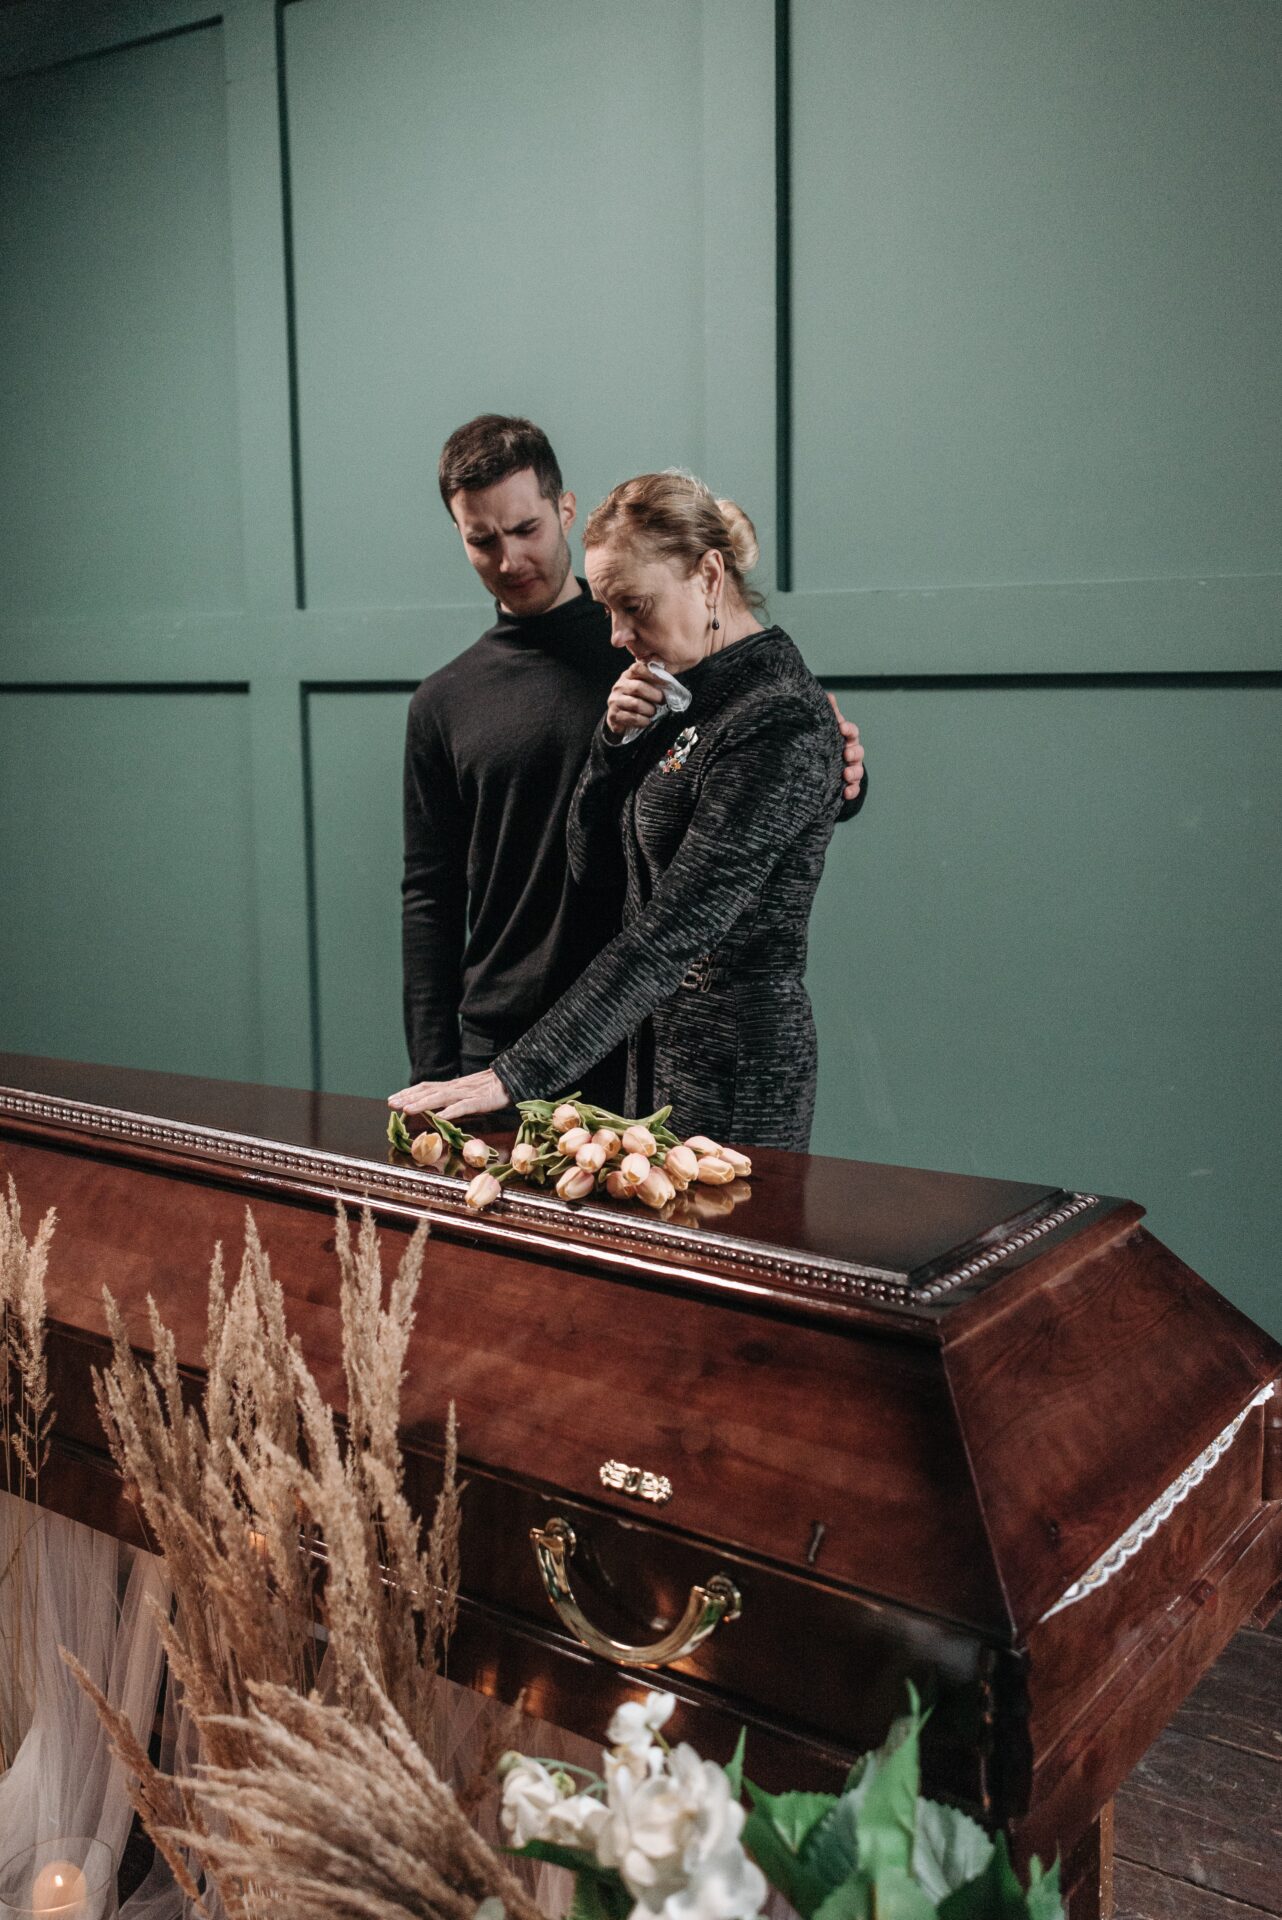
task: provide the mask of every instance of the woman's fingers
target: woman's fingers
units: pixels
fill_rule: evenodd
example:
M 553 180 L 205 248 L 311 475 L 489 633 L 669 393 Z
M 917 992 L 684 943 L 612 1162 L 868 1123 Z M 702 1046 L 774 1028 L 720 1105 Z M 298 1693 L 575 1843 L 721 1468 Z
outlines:
M 640 662 L 633 662 L 616 681 L 610 693 L 607 706 L 607 722 L 613 732 L 621 734 L 635 727 L 647 726 L 663 699 L 662 689 Z
M 389 1096 L 389 1105 L 409 1114 L 431 1113 L 448 1120 L 467 1115 L 481 1115 L 501 1109 L 509 1104 L 507 1091 L 495 1073 L 487 1069 L 477 1073 L 461 1076 L 447 1082 L 420 1082 Z

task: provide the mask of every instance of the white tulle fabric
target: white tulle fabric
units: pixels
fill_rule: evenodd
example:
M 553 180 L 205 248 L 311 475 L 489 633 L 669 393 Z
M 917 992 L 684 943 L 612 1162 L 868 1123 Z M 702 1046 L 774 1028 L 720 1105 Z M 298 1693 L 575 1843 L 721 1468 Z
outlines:
M 7 1855 L 63 1833 L 101 1837 L 118 1861 L 132 1818 L 124 1776 L 113 1759 L 94 1708 L 60 1657 L 61 1646 L 73 1652 L 113 1704 L 123 1711 L 146 1742 L 152 1723 L 163 1664 L 152 1605 L 168 1603 L 158 1561 L 97 1532 L 0 1494 L 0 1568 L 11 1568 L 0 1589 L 0 1655 L 7 1660 L 17 1631 L 26 1650 L 28 1693 L 34 1671 L 34 1703 L 8 1772 L 0 1778 L 0 1851 Z
M 0 1776 L 0 1860 L 44 1839 L 70 1833 L 100 1837 L 119 1862 L 132 1818 L 123 1772 L 112 1756 L 95 1710 L 60 1657 L 60 1646 L 73 1652 L 113 1704 L 125 1713 L 145 1746 L 153 1726 L 164 1664 L 155 1615 L 170 1599 L 159 1560 L 73 1522 L 0 1493 L 0 1569 L 8 1567 L 21 1530 L 23 1541 L 19 1578 L 0 1580 L 0 1658 L 6 1658 L 21 1607 L 23 1645 L 36 1651 L 35 1707 L 8 1772 Z M 457 1786 L 473 1778 L 503 1707 L 499 1703 L 445 1679 L 439 1686 L 440 1715 L 433 1758 L 444 1778 Z M 121 1908 L 121 1920 L 191 1920 L 190 1907 L 159 1855 L 144 1881 Z M 529 1754 L 600 1770 L 601 1748 L 543 1720 L 524 1718 L 513 1743 Z M 194 1730 L 172 1687 L 166 1689 L 159 1762 L 166 1772 L 189 1774 L 197 1761 Z M 542 1910 L 554 1919 L 568 1911 L 573 1887 L 569 1875 L 555 1867 L 517 1862 Z M 477 1824 L 490 1841 L 499 1841 L 496 1795 L 483 1809 Z

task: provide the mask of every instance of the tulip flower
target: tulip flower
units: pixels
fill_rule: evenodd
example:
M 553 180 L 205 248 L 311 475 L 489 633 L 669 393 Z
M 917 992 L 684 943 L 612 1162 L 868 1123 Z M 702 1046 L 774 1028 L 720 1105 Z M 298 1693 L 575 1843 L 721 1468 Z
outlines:
M 446 1157 L 447 1150 L 446 1143 L 440 1134 L 430 1128 L 414 1136 L 410 1149 L 411 1156 L 418 1165 L 425 1167 L 437 1165 Z
M 592 1135 L 588 1129 L 580 1125 L 568 1130 L 561 1135 L 558 1145 L 560 1152 L 571 1156 L 575 1155 L 580 1147 L 589 1143 Z
M 581 1117 L 577 1108 L 569 1102 L 558 1105 L 551 1117 L 551 1124 L 554 1132 L 561 1134 L 580 1125 Z
M 576 1165 L 595 1174 L 605 1165 L 606 1155 L 604 1148 L 597 1142 L 590 1140 L 579 1147 L 575 1155 Z
M 465 1197 L 466 1204 L 470 1209 L 479 1210 L 490 1206 L 500 1197 L 502 1190 L 499 1180 L 493 1175 L 487 1172 L 479 1172 L 468 1185 Z
M 467 1140 L 462 1149 L 462 1157 L 466 1164 L 474 1168 L 484 1168 L 495 1155 L 495 1151 L 483 1140 L 475 1137 Z
M 747 1179 L 751 1177 L 752 1171 L 752 1163 L 749 1157 L 734 1148 L 721 1148 L 719 1157 L 727 1161 L 733 1168 L 737 1177 Z
M 650 1162 L 643 1153 L 630 1153 L 622 1160 L 619 1170 L 621 1176 L 629 1191 L 635 1191 L 645 1179 L 651 1170 Z
M 635 1187 L 629 1184 L 620 1169 L 613 1169 L 606 1175 L 605 1188 L 610 1196 L 617 1199 L 626 1199 L 631 1197 L 635 1191 Z
M 696 1178 L 701 1183 L 715 1186 L 728 1184 L 736 1178 L 735 1170 L 728 1160 L 718 1155 L 706 1155 L 699 1158 Z
M 510 1163 L 515 1173 L 522 1176 L 527 1175 L 532 1171 L 538 1161 L 538 1150 L 531 1142 L 521 1142 L 513 1147 L 510 1157 Z
M 645 1179 L 636 1189 L 636 1197 L 655 1210 L 659 1210 L 675 1197 L 675 1188 L 672 1181 L 661 1167 L 651 1167 Z
M 594 1190 L 596 1183 L 594 1174 L 576 1165 L 567 1168 L 557 1180 L 556 1189 L 558 1196 L 567 1201 L 576 1201 L 584 1199 Z
M 621 1144 L 624 1153 L 629 1155 L 639 1153 L 651 1159 L 657 1151 L 657 1142 L 648 1127 L 632 1124 L 623 1134 Z
M 703 1135 L 696 1135 L 688 1138 L 684 1143 L 697 1154 L 719 1156 L 722 1150 L 719 1144 Z
M 698 1157 L 688 1146 L 679 1145 L 668 1149 L 663 1161 L 663 1166 L 678 1191 L 684 1191 L 698 1175 Z
M 607 1127 L 597 1128 L 592 1137 L 593 1142 L 602 1146 L 607 1160 L 614 1160 L 621 1151 L 621 1137 L 614 1129 Z

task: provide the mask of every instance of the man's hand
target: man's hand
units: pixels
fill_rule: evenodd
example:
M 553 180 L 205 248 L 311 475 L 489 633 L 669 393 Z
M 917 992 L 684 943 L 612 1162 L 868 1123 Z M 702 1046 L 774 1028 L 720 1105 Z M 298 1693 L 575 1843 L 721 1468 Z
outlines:
M 633 661 L 611 688 L 607 703 L 606 723 L 610 732 L 619 739 L 633 728 L 647 726 L 663 702 L 663 689 L 641 662 Z
M 430 1112 L 442 1119 L 453 1121 L 469 1116 L 479 1116 L 505 1108 L 511 1104 L 510 1096 L 498 1077 L 492 1070 L 487 1069 L 444 1082 L 421 1082 L 388 1096 L 389 1106 L 410 1114 Z
M 851 802 L 858 798 L 864 775 L 864 752 L 857 725 L 843 717 L 835 697 L 830 693 L 828 698 L 833 710 L 843 741 L 844 772 L 843 777 L 843 801 Z

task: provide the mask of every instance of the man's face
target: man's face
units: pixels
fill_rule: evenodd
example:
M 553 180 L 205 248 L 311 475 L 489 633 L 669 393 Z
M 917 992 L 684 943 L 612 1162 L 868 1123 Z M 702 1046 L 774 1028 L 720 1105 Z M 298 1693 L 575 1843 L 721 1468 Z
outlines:
M 579 590 L 571 570 L 571 556 L 566 536 L 575 516 L 575 495 L 564 492 L 555 503 L 540 493 L 534 472 L 527 468 L 508 476 L 488 489 L 456 491 L 450 502 L 450 511 L 460 532 L 469 561 L 504 611 L 518 615 L 540 614 L 576 595 Z

